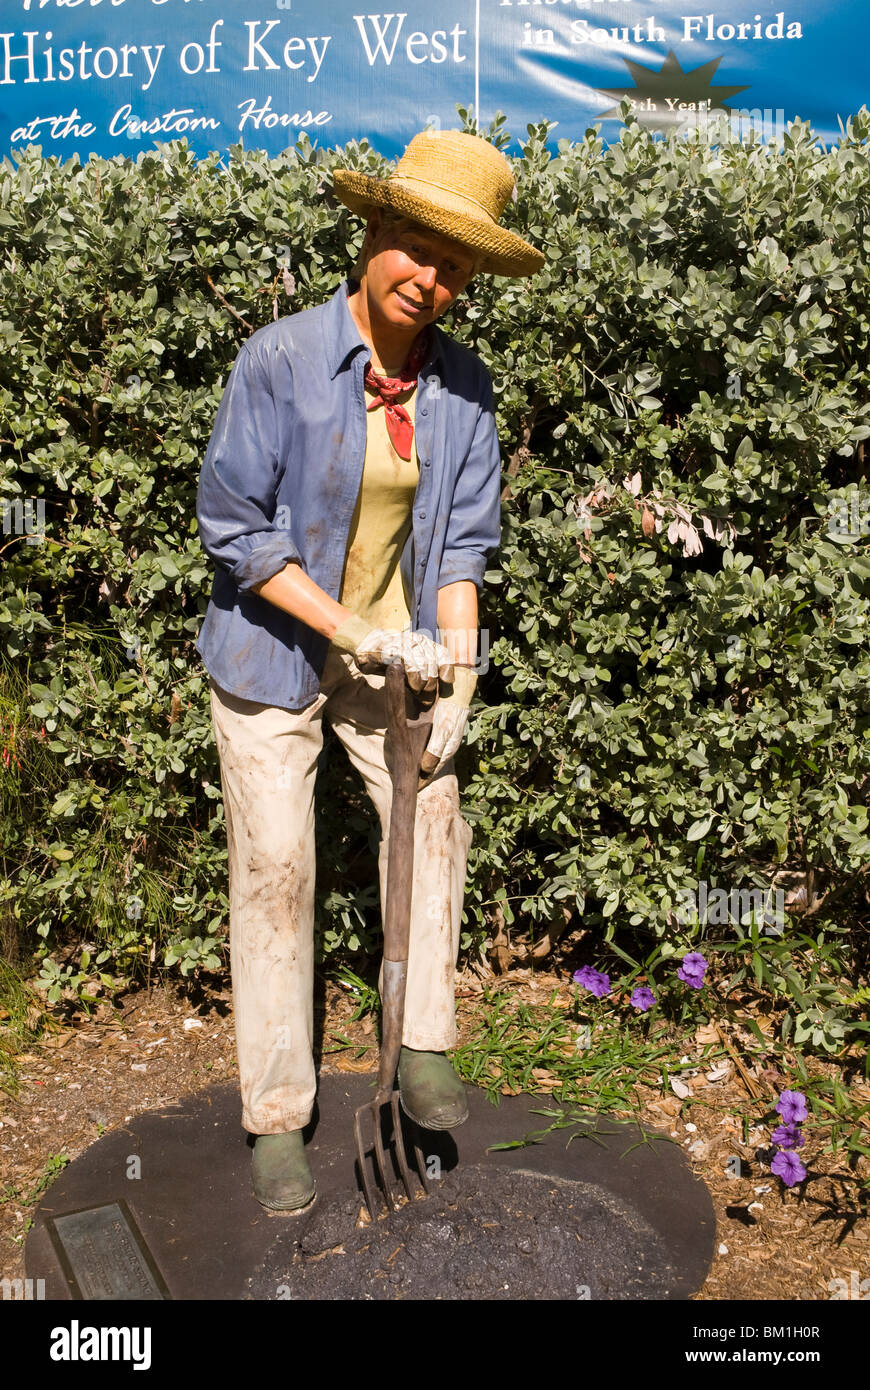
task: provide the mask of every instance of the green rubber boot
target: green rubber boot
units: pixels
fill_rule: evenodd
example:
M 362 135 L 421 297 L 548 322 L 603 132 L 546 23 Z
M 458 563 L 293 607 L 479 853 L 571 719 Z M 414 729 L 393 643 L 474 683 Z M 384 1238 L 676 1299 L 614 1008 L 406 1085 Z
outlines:
M 464 1087 L 444 1053 L 424 1052 L 402 1047 L 398 1071 L 401 1103 L 407 1115 L 421 1127 L 431 1130 L 450 1130 L 463 1123 L 468 1117 L 468 1107 Z
M 255 1144 L 252 1165 L 252 1180 L 254 1195 L 263 1206 L 276 1211 L 296 1211 L 309 1205 L 315 1196 L 315 1184 L 304 1148 L 302 1129 L 286 1133 L 257 1136 Z

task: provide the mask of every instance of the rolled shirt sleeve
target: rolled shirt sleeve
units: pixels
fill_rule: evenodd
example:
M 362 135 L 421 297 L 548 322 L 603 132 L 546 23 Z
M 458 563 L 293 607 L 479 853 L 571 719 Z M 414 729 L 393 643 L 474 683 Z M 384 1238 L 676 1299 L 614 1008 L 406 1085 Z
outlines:
M 265 372 L 245 344 L 235 360 L 221 399 L 200 475 L 197 499 L 197 517 L 203 548 L 243 591 L 269 579 L 291 561 L 302 563 L 302 556 L 293 541 L 288 507 L 281 509 L 276 520 L 276 501 L 279 478 L 278 432 L 275 403 Z
M 489 374 L 485 372 L 476 430 L 467 455 L 457 475 L 444 548 L 439 569 L 438 588 L 462 580 L 472 580 L 478 589 L 482 589 L 487 559 L 498 547 L 501 534 L 501 498 L 500 453 L 494 414 L 494 395 Z

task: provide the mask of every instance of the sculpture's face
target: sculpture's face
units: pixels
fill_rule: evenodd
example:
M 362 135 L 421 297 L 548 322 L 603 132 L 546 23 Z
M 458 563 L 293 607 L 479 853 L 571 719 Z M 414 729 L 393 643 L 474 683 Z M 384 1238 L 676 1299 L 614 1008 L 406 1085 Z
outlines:
M 475 253 L 460 243 L 441 236 L 417 224 L 406 222 L 381 228 L 379 218 L 373 213 L 367 232 L 371 247 L 363 276 L 371 316 L 374 312 L 394 329 L 405 327 L 416 331 L 442 316 L 467 286 L 474 274 L 476 263 Z

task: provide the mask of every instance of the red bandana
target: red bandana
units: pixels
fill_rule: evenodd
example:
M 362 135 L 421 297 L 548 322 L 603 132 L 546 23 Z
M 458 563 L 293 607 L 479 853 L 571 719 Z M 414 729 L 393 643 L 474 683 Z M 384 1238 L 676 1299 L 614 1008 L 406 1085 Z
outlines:
M 377 393 L 367 406 L 368 411 L 376 408 L 382 402 L 385 410 L 387 430 L 394 447 L 402 459 L 410 460 L 414 429 L 412 420 L 403 406 L 395 403 L 397 397 L 416 385 L 419 370 L 427 358 L 430 342 L 429 330 L 423 330 L 417 337 L 400 376 L 391 378 L 378 375 L 372 370 L 371 359 L 366 365 L 364 381 L 366 386 Z

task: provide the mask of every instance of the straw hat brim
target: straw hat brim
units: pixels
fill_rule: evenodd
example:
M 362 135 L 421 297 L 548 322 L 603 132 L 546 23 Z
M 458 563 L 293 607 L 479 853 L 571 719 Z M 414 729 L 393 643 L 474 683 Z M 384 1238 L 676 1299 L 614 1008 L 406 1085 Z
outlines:
M 333 175 L 335 194 L 353 211 L 366 217 L 373 207 L 389 207 L 436 232 L 471 248 L 484 257 L 480 272 L 515 277 L 530 275 L 541 269 L 545 261 L 544 254 L 514 233 L 502 227 L 481 210 L 477 211 L 460 195 L 445 194 L 437 203 L 419 191 L 394 179 L 380 179 L 351 170 L 336 170 Z

